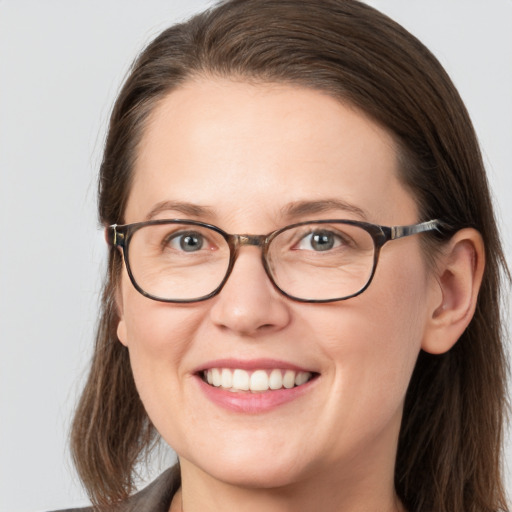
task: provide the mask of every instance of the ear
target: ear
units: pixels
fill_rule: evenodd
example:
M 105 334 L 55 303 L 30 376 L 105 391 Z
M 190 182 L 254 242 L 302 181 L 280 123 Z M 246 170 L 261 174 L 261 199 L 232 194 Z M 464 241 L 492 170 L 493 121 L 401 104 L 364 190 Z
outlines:
M 122 273 L 119 280 L 118 280 L 115 292 L 115 305 L 117 312 L 119 320 L 117 328 L 117 336 L 119 340 L 123 345 L 127 346 L 127 338 L 126 327 L 124 319 L 124 312 L 122 296 L 122 286 L 123 276 Z M 104 236 L 106 241 L 109 246 L 112 242 L 110 238 L 108 227 L 105 227 L 104 232 Z
M 104 235 L 105 241 L 109 247 L 111 244 L 111 242 L 109 232 L 109 228 L 110 227 L 106 226 L 104 228 Z
M 472 319 L 476 305 L 485 265 L 485 253 L 483 241 L 479 232 L 471 228 L 465 228 L 456 233 L 441 251 L 441 255 L 436 258 L 436 269 L 434 270 L 439 292 L 431 294 L 427 324 L 421 347 L 424 351 L 434 354 L 440 354 L 448 351 L 458 340 Z

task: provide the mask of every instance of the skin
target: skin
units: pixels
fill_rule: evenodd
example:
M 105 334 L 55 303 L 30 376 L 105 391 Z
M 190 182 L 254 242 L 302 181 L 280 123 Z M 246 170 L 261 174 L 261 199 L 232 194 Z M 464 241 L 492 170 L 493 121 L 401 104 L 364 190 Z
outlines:
M 277 292 L 262 269 L 259 247 L 244 247 L 222 292 L 208 301 L 183 305 L 161 303 L 145 298 L 133 288 L 124 269 L 118 295 L 120 341 L 128 347 L 136 384 L 146 410 L 160 434 L 179 453 L 184 483 L 170 510 L 204 511 L 390 511 L 403 510 L 394 492 L 393 477 L 397 441 L 406 389 L 420 348 L 442 353 L 454 343 L 471 317 L 483 263 L 477 235 L 468 232 L 447 247 L 437 273 L 428 268 L 417 235 L 388 243 L 383 249 L 373 283 L 362 295 L 346 301 L 320 305 L 293 302 Z M 154 218 L 188 218 L 212 223 L 230 233 L 264 234 L 296 221 L 333 218 L 362 220 L 390 226 L 418 223 L 415 200 L 397 178 L 397 153 L 392 136 L 358 111 L 322 93 L 297 87 L 271 84 L 254 85 L 225 79 L 196 79 L 170 94 L 154 109 L 140 146 L 132 187 L 125 214 L 126 223 L 142 221 L 164 201 L 184 201 L 208 208 L 207 214 L 173 208 L 156 211 Z M 205 362 L 230 357 L 246 360 L 268 358 L 283 360 L 320 374 L 308 392 L 291 402 L 261 414 L 246 414 L 225 410 L 206 399 L 192 372 Z M 298 201 L 342 200 L 353 207 L 346 209 L 335 208 L 286 217 L 282 209 Z M 458 275 L 469 276 L 462 285 Z

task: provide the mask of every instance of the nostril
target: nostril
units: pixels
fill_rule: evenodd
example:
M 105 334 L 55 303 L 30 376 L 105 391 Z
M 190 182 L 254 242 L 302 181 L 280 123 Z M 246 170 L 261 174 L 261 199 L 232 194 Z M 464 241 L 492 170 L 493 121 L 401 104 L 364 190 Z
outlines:
M 210 310 L 210 319 L 216 326 L 224 332 L 230 331 L 246 337 L 250 336 L 266 334 L 283 328 L 290 323 L 290 313 L 287 306 L 280 297 L 276 300 L 267 296 L 263 299 L 255 296 L 251 297 L 246 295 L 241 301 L 232 300 L 228 293 L 224 297 L 220 294 Z

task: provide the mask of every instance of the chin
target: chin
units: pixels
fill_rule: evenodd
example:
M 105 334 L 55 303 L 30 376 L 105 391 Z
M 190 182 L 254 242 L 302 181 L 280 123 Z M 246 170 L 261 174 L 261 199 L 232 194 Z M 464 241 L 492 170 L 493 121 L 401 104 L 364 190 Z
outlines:
M 300 480 L 301 477 L 289 468 L 279 467 L 275 467 L 272 460 L 269 464 L 262 465 L 259 467 L 240 467 L 240 463 L 235 466 L 218 466 L 208 473 L 218 480 L 238 487 L 258 489 L 266 489 L 286 487 Z
M 287 486 L 305 478 L 306 468 L 301 469 L 302 465 L 298 464 L 297 453 L 291 459 L 281 455 L 272 455 L 264 448 L 260 448 L 257 453 L 251 454 L 246 451 L 242 455 L 238 449 L 229 454 L 225 451 L 219 450 L 213 458 L 207 461 L 203 457 L 201 461 L 185 461 L 181 458 L 182 463 L 195 465 L 200 471 L 215 479 L 234 486 L 246 488 L 274 488 Z

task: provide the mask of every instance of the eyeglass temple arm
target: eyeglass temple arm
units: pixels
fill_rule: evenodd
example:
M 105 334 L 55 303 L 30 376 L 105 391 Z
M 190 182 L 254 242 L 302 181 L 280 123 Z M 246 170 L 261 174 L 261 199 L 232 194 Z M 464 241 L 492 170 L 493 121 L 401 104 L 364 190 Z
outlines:
M 105 237 L 108 244 L 112 246 L 117 246 L 124 247 L 125 235 L 121 232 L 117 230 L 118 226 L 116 223 L 107 227 L 105 231 Z
M 413 225 L 399 226 L 395 226 L 391 227 L 391 235 L 390 237 L 392 240 L 424 232 L 436 230 L 436 231 L 441 232 L 441 228 L 443 227 L 443 223 L 437 219 L 436 219 Z

